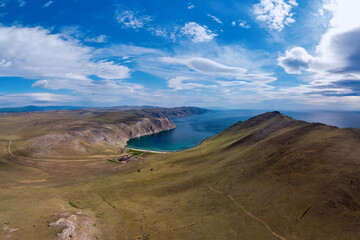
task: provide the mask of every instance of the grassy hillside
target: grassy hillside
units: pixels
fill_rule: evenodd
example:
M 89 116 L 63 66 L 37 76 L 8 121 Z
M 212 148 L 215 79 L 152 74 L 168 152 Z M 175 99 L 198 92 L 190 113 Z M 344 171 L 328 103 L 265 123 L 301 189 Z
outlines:
M 106 161 L 106 152 L 98 155 L 53 159 L 40 159 L 18 156 L 11 151 L 9 141 L 2 141 L 3 152 L 0 162 L 0 239 L 79 239 L 83 237 L 89 239 L 278 239 L 286 240 L 305 239 L 358 239 L 360 216 L 360 178 L 358 172 L 360 168 L 360 131 L 356 129 L 340 129 L 316 123 L 308 123 L 294 120 L 277 112 L 263 114 L 232 126 L 223 132 L 204 141 L 200 146 L 186 151 L 169 154 L 144 154 L 136 161 L 124 164 Z M 72 223 L 76 224 L 75 231 L 66 235 Z

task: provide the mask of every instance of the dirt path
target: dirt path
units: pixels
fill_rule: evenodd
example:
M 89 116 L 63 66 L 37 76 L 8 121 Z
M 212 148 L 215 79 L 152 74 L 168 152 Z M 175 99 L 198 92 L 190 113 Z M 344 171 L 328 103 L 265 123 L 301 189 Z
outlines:
M 11 151 L 11 146 L 12 140 L 10 140 L 9 143 L 8 148 L 8 152 L 11 156 L 15 157 Z
M 289 240 L 284 237 L 280 235 L 273 231 L 269 225 L 263 220 L 257 217 L 250 212 L 242 205 L 238 202 L 229 194 L 225 195 L 236 205 L 242 209 L 244 213 L 255 220 L 263 225 L 272 235 L 281 240 Z M 223 192 L 215 189 L 210 185 L 208 185 L 209 190 L 215 193 L 220 194 L 226 194 Z

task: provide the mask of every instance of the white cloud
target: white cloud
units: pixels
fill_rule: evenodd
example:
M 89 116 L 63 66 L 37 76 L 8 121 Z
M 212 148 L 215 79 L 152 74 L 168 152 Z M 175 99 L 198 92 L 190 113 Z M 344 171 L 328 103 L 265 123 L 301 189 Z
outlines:
M 11 66 L 0 66 L 0 76 L 17 76 L 29 78 L 36 78 L 49 77 L 53 78 L 66 77 L 67 74 L 71 73 L 85 76 L 92 75 L 96 75 L 100 77 L 114 79 L 126 78 L 129 74 L 129 69 L 112 62 L 91 60 L 94 49 L 80 45 L 77 41 L 68 41 L 63 39 L 61 35 L 57 34 L 51 34 L 48 30 L 38 27 L 33 28 L 23 27 L 0 27 L 0 58 L 6 62 L 11 62 Z
M 241 20 L 239 20 L 239 27 L 247 29 L 251 28 L 250 27 L 250 25 L 247 25 L 249 24 L 245 21 Z
M 123 24 L 124 27 L 129 28 L 136 29 L 140 29 L 144 27 L 147 23 L 152 21 L 152 19 L 150 16 L 146 16 L 140 15 L 131 10 L 125 10 L 117 12 L 116 16 L 116 20 L 120 23 Z
M 279 65 L 283 67 L 287 73 L 292 74 L 300 74 L 302 70 L 307 70 L 313 60 L 313 57 L 307 53 L 307 52 L 304 48 L 298 47 L 296 47 L 286 51 L 285 56 L 282 56 L 278 58 Z
M 234 28 L 237 24 L 238 21 L 238 25 L 238 26 L 242 28 L 249 29 L 250 27 L 250 26 L 247 22 L 247 21 L 242 20 L 238 20 L 237 22 L 235 21 L 234 20 L 231 24 Z
M 225 87 L 241 86 L 248 84 L 247 82 L 243 81 L 216 81 L 220 86 Z
M 198 73 L 216 77 L 220 77 L 232 79 L 239 79 L 254 82 L 261 82 L 266 83 L 271 82 L 277 79 L 271 75 L 273 74 L 259 73 L 247 73 L 248 71 L 246 68 L 229 66 L 222 64 L 206 58 L 201 58 L 199 57 L 195 58 L 181 59 L 168 57 L 159 58 L 163 63 L 185 65 L 188 67 Z
M 190 23 L 186 23 L 184 27 L 181 30 L 182 33 L 191 37 L 193 42 L 198 43 L 205 42 L 209 42 L 214 39 L 215 36 L 217 36 L 217 34 L 215 34 L 205 26 L 202 26 L 194 22 L 188 22 Z
M 107 41 L 107 36 L 105 35 L 98 35 L 100 36 L 90 38 L 86 38 L 85 41 L 88 42 L 103 43 Z
M 298 73 L 305 72 L 310 75 L 311 83 L 300 87 L 301 91 L 304 93 L 335 98 L 343 98 L 351 96 L 355 99 L 360 99 L 355 97 L 360 95 L 360 17 L 357 10 L 360 9 L 360 2 L 356 0 L 324 0 L 324 4 L 322 9 L 328 11 L 332 16 L 330 22 L 330 26 L 326 33 L 322 36 L 320 41 L 316 47 L 316 51 L 311 55 L 303 48 L 299 47 L 295 47 L 286 51 L 285 55 L 278 58 L 279 64 L 287 73 Z
M 216 22 L 220 24 L 223 24 L 223 22 L 218 18 L 210 14 L 207 14 L 207 16 L 211 18 Z
M 289 25 L 295 22 L 293 18 L 294 13 L 291 10 L 299 4 L 295 0 L 259 0 L 261 1 L 253 6 L 253 12 L 257 20 L 261 21 L 266 23 L 270 29 L 279 31 L 283 30 L 285 26 Z
M 210 85 L 206 85 L 192 82 L 193 83 L 183 83 L 186 81 L 193 80 L 192 78 L 188 77 L 176 77 L 168 80 L 168 87 L 172 88 L 175 90 L 188 90 L 197 88 L 201 88 L 214 87 Z
M 151 32 L 154 35 L 160 37 L 167 37 L 168 35 L 167 31 L 166 30 L 166 29 L 157 28 L 151 27 L 147 28 L 147 30 Z
M 155 24 L 150 24 L 153 20 L 151 16 L 142 15 L 138 12 L 137 12 L 130 10 L 125 10 L 121 9 L 116 12 L 116 20 L 123 25 L 123 27 L 127 28 L 131 28 L 136 30 L 141 29 L 143 29 L 151 33 L 152 35 L 165 38 L 168 37 L 168 31 L 164 28 Z
M 15 107 L 29 105 L 45 106 L 54 105 L 59 105 L 70 104 L 74 105 L 74 101 L 77 101 L 76 97 L 68 95 L 63 94 L 59 94 L 47 93 L 39 92 L 41 93 L 30 93 L 14 94 L 0 95 L 0 107 Z
M 188 4 L 188 7 L 186 7 L 190 10 L 195 8 L 195 4 L 194 6 L 190 1 Z
M 53 4 L 53 1 L 49 1 L 43 5 L 43 8 L 46 8 Z
M 303 65 L 301 69 L 313 72 L 327 72 L 338 73 L 346 70 L 350 71 L 355 69 L 359 64 L 357 57 L 360 53 L 360 17 L 357 10 L 360 8 L 360 2 L 355 0 L 343 0 L 333 1 L 324 1 L 323 9 L 331 11 L 332 17 L 330 21 L 331 25 L 327 32 L 322 37 L 316 48 L 314 56 L 310 56 L 304 48 L 296 47 L 286 51 L 285 56 L 279 57 L 280 65 L 287 70 L 292 67 L 285 61 L 290 61 L 295 57 L 288 54 L 292 52 L 297 52 L 298 65 Z M 309 64 L 309 60 L 311 58 L 311 64 Z M 307 68 L 303 66 L 307 64 Z
M 183 60 L 174 58 L 165 57 L 160 59 L 162 60 L 162 61 L 167 63 L 182 64 L 186 65 L 190 68 L 196 71 L 201 73 L 208 74 L 235 75 L 245 74 L 246 73 L 246 69 L 238 67 L 230 67 L 216 62 L 206 58 L 192 58 Z
M 3 59 L 0 61 L 0 67 L 6 68 L 11 66 L 12 62 L 11 61 L 7 61 Z
M 10 94 L 0 96 L 1 105 L 23 105 L 34 104 L 39 105 L 75 103 L 88 105 L 90 102 L 95 105 L 102 103 L 114 104 L 119 101 L 124 101 L 128 104 L 140 101 L 144 104 L 149 97 L 143 86 L 139 84 L 129 83 L 121 79 L 128 78 L 130 70 L 126 67 L 119 64 L 113 61 L 104 60 L 100 60 L 106 51 L 102 51 L 81 45 L 79 41 L 67 40 L 60 34 L 51 34 L 48 30 L 38 27 L 31 28 L 25 27 L 0 27 L 0 77 L 21 77 L 29 79 L 39 79 L 32 86 L 35 88 L 41 88 L 55 90 L 65 89 L 73 91 L 72 96 L 47 93 L 42 93 Z M 141 51 L 141 49 L 129 46 L 123 48 L 123 55 L 133 52 Z M 92 80 L 94 75 L 100 78 L 100 80 Z M 118 53 L 114 56 L 118 56 L 122 53 Z
M 154 90 L 150 92 L 153 96 L 147 97 L 145 104 L 168 105 L 166 106 L 190 105 L 196 102 L 205 106 L 233 106 L 239 104 L 246 104 L 249 102 L 259 102 L 266 98 L 265 92 L 274 89 L 267 84 L 276 80 L 272 73 L 263 73 L 262 67 L 272 65 L 274 61 L 269 54 L 264 51 L 250 51 L 239 45 L 234 45 L 220 46 L 214 41 L 205 45 L 198 45 L 194 48 L 192 44 L 174 48 L 174 52 L 170 53 L 163 50 L 153 49 L 126 45 L 112 46 L 109 48 L 101 50 L 99 54 L 109 56 L 129 56 L 133 62 L 131 70 L 144 72 L 162 78 L 167 79 L 169 90 Z M 212 97 L 216 95 L 216 102 Z M 145 90 L 142 92 L 149 92 Z
M 92 94 L 97 93 L 95 94 L 111 95 L 116 94 L 127 95 L 133 93 L 142 91 L 144 89 L 142 85 L 136 84 L 132 84 L 111 80 L 99 80 L 97 81 L 86 78 L 75 78 L 79 76 L 70 76 L 73 78 L 66 79 L 62 79 L 40 80 L 35 82 L 31 87 L 39 87 L 47 89 L 55 90 L 66 89 L 70 89 L 78 93 Z M 76 84 L 74 84 L 74 79 L 76 79 Z
M 24 0 L 14 0 L 14 2 L 17 2 L 18 6 L 19 7 L 23 7 L 25 6 L 27 2 Z M 6 7 L 9 1 L 12 1 L 10 0 L 0 0 L 0 7 Z

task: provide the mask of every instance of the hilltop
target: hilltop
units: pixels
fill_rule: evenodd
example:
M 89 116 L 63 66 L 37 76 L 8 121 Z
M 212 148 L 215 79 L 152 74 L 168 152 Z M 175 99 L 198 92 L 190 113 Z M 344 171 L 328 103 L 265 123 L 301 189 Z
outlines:
M 277 239 L 285 240 L 306 239 L 357 239 L 360 232 L 358 225 L 360 221 L 360 180 L 358 172 L 360 168 L 360 129 L 341 129 L 318 123 L 309 123 L 293 119 L 278 112 L 269 112 L 235 124 L 224 131 L 204 141 L 197 148 L 170 154 L 144 154 L 136 161 L 124 165 L 104 160 L 105 152 L 100 156 L 60 157 L 56 159 L 23 157 L 9 148 L 9 142 L 3 142 L 4 153 L 0 165 L 0 198 L 1 223 L 6 223 L 0 231 L 0 237 L 7 235 L 13 238 L 46 239 L 57 234 L 59 239 L 65 239 L 71 226 L 76 225 L 71 234 L 92 239 Z M 114 115 L 106 116 L 100 115 L 103 122 L 112 122 Z

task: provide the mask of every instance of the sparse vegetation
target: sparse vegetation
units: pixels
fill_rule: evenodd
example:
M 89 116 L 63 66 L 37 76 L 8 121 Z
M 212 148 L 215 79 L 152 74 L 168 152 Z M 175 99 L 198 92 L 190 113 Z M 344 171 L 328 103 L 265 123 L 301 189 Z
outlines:
M 126 150 L 129 151 L 127 152 L 135 156 L 141 155 L 147 153 L 145 152 L 137 150 L 130 149 Z
M 31 138 L 33 129 L 25 130 L 21 135 L 17 132 L 3 131 L 0 136 L 1 150 L 9 146 L 9 138 L 13 139 L 11 146 L 13 156 L 4 150 L 0 159 L 0 222 L 11 222 L 11 228 L 22 229 L 11 234 L 18 239 L 48 239 L 60 232 L 57 228 L 48 228 L 48 224 L 58 220 L 56 216 L 66 213 L 73 214 L 79 211 L 93 214 L 95 222 L 90 225 L 99 230 L 98 239 L 133 239 L 138 236 L 150 239 L 268 239 L 309 239 L 357 239 L 359 234 L 358 222 L 360 222 L 360 198 L 358 170 L 360 166 L 360 131 L 355 129 L 340 129 L 316 123 L 312 124 L 294 120 L 278 113 L 267 113 L 231 127 L 225 131 L 204 141 L 200 146 L 189 150 L 168 154 L 147 154 L 129 164 L 114 164 L 104 160 L 114 156 L 112 151 L 95 155 L 59 156 L 55 158 L 36 158 L 18 156 L 17 151 L 26 135 Z M 5 124 L 5 120 L 0 121 L 2 130 L 17 126 L 13 119 Z M 53 127 L 62 125 L 56 122 Z
M 69 204 L 71 207 L 79 209 L 83 209 L 81 208 L 74 203 L 70 201 Z

